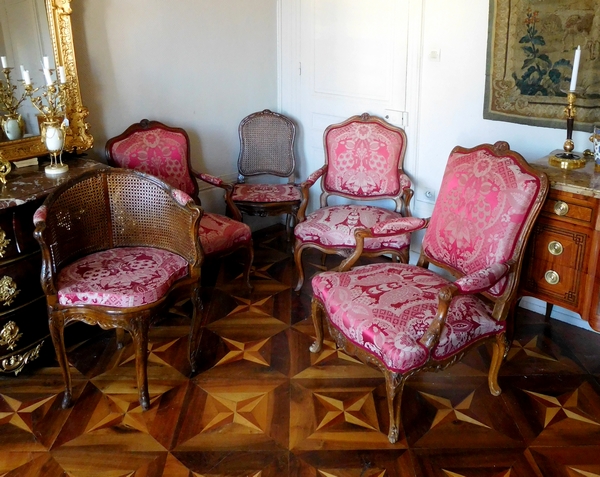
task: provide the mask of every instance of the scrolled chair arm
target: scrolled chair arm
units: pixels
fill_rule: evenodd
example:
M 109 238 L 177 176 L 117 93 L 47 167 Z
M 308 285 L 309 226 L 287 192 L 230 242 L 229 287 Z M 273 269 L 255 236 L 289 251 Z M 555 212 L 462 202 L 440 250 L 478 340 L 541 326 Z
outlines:
M 492 287 L 502 278 L 514 269 L 514 261 L 510 260 L 506 262 L 493 264 L 485 268 L 459 278 L 453 283 L 441 289 L 438 296 L 439 302 L 437 313 L 429 327 L 420 340 L 420 343 L 431 350 L 438 342 L 446 320 L 448 311 L 453 298 L 459 295 L 480 293 Z
M 224 198 L 228 209 L 231 213 L 233 218 L 238 221 L 242 221 L 242 215 L 238 208 L 235 204 L 232 199 L 233 190 L 234 188 L 233 184 L 224 181 L 219 177 L 206 173 L 200 173 L 192 170 L 193 175 L 199 179 L 207 183 L 220 188 L 224 190 L 225 194 Z
M 300 189 L 302 196 L 301 204 L 300 204 L 297 216 L 298 220 L 298 223 L 303 222 L 305 219 L 306 210 L 308 206 L 309 198 L 309 190 L 315 183 L 320 177 L 324 175 L 327 169 L 327 165 L 322 166 L 322 167 L 310 174 L 306 180 L 299 184 Z

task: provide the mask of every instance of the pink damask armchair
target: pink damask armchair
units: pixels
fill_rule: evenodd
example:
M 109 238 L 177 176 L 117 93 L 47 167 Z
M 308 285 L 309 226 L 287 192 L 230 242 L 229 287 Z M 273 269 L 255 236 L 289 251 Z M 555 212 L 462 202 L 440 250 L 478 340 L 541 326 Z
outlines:
M 131 125 L 120 135 L 108 140 L 105 149 L 108 164 L 112 166 L 137 170 L 157 177 L 188 194 L 200 205 L 199 190 L 196 178 L 225 190 L 226 201 L 233 218 L 213 213 L 204 213 L 200 222 L 199 235 L 206 259 L 227 255 L 241 248 L 246 251 L 246 260 L 244 270 L 244 282 L 250 287 L 250 273 L 254 255 L 252 238 L 249 226 L 241 222 L 241 214 L 231 199 L 231 186 L 217 177 L 204 173 L 200 173 L 193 170 L 190 163 L 190 144 L 188 135 L 184 129 L 167 126 L 161 122 L 144 119 L 139 123 Z
M 385 374 L 390 423 L 388 438 L 393 443 L 398 440 L 402 391 L 406 379 L 421 370 L 442 369 L 459 360 L 467 350 L 488 340 L 494 344 L 488 378 L 489 389 L 493 395 L 499 395 L 498 374 L 501 363 L 507 352 L 507 323 L 514 305 L 526 242 L 548 192 L 548 181 L 546 175 L 532 168 L 503 141 L 494 145 L 486 144 L 470 149 L 456 147 L 450 155 L 431 219 L 393 219 L 356 232 L 356 249 L 354 254 L 342 263 L 339 271 L 323 272 L 313 278 L 312 314 L 317 338 L 311 347 L 313 353 L 321 350 L 323 339 L 323 315 L 327 322 L 330 333 L 340 347 L 350 354 L 380 369 Z M 366 238 L 388 238 L 427 227 L 418 264 L 382 263 L 351 268 L 362 252 Z M 445 276 L 428 269 L 430 263 L 449 272 Z
M 411 182 L 402 169 L 406 146 L 406 136 L 403 130 L 392 125 L 382 119 L 365 114 L 354 116 L 341 123 L 329 126 L 324 133 L 325 165 L 312 174 L 301 184 L 303 199 L 298 215 L 298 223 L 294 230 L 295 239 L 294 258 L 299 277 L 295 291 L 300 291 L 304 281 L 304 271 L 302 265 L 302 252 L 309 248 L 315 248 L 326 254 L 336 254 L 346 257 L 351 254 L 355 247 L 354 231 L 359 228 L 369 228 L 380 222 L 410 215 L 410 201 L 412 197 Z M 366 239 L 363 256 L 374 256 L 389 254 L 406 264 L 409 255 L 410 233 L 388 237 Z M 306 216 L 310 188 L 321 177 L 320 208 Z M 364 202 L 391 198 L 395 205 L 394 211 Z M 352 200 L 353 204 L 328 206 L 328 197 L 335 195 Z

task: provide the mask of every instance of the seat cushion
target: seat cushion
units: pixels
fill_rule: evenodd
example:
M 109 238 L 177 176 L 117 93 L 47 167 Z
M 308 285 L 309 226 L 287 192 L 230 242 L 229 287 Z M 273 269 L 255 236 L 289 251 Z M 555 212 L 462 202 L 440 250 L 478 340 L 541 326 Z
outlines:
M 188 271 L 188 263 L 183 257 L 162 249 L 143 247 L 122 247 L 95 253 L 80 259 L 61 270 L 58 276 L 58 300 L 61 305 L 100 305 L 112 307 L 135 307 L 155 302 L 164 296 L 174 282 L 186 276 Z
M 236 184 L 233 189 L 232 200 L 239 202 L 252 202 L 269 203 L 276 202 L 301 201 L 301 193 L 299 188 L 292 184 Z
M 322 302 L 332 324 L 353 343 L 383 362 L 390 371 L 405 373 L 424 365 L 429 358 L 428 351 L 419 341 L 428 328 L 438 309 L 438 294 L 440 289 L 450 283 L 432 271 L 411 265 L 395 263 L 391 264 L 374 264 L 355 268 L 347 272 L 324 272 L 314 277 L 312 281 L 314 296 Z M 498 322 L 491 317 L 491 308 L 476 296 L 463 294 L 453 300 L 449 309 L 446 323 L 437 346 L 433 349 L 432 356 L 436 361 L 448 359 L 475 341 L 505 331 L 505 322 Z
M 240 244 L 249 242 L 251 239 L 251 230 L 248 225 L 225 216 L 211 213 L 207 213 L 202 216 L 199 229 L 200 240 L 204 251 L 206 255 L 218 253 L 237 247 Z
M 354 231 L 358 228 L 371 228 L 380 222 L 402 217 L 399 213 L 378 207 L 355 205 L 345 205 L 341 206 L 330 206 L 319 209 L 307 216 L 306 220 L 296 225 L 294 232 L 297 239 L 304 243 L 311 243 L 328 248 L 355 247 Z M 410 233 L 388 237 L 366 238 L 364 248 L 367 251 L 376 251 L 386 249 L 402 250 L 410 245 Z

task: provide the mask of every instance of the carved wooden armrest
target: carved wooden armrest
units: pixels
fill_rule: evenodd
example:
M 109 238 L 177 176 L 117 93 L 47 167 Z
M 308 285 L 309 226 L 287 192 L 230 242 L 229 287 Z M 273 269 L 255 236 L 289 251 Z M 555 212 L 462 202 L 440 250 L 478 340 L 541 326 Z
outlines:
M 308 204 L 309 198 L 309 190 L 320 177 L 323 176 L 327 169 L 327 165 L 322 166 L 322 167 L 310 174 L 308 178 L 299 185 L 302 195 L 302 199 L 297 216 L 298 223 L 305 221 L 305 215 Z
M 193 171 L 194 176 L 203 181 L 217 187 L 224 189 L 225 193 L 224 197 L 226 204 L 227 208 L 231 214 L 234 219 L 238 221 L 242 221 L 242 215 L 238 208 L 235 204 L 232 199 L 233 189 L 234 188 L 233 184 L 228 183 L 224 181 L 220 178 L 206 173 L 200 173 Z

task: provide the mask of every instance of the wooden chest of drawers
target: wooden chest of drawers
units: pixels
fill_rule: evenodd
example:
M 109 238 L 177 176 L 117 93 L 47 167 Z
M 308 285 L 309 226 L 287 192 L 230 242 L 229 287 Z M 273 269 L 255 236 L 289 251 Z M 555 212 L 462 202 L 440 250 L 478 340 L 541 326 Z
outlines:
M 523 295 L 533 296 L 553 305 L 557 305 L 577 313 L 595 329 L 600 331 L 600 311 L 598 307 L 598 299 L 600 295 L 598 257 L 600 242 L 600 200 L 596 195 L 600 195 L 600 191 L 595 189 L 595 175 L 592 168 L 588 167 L 584 170 L 565 171 L 547 166 L 547 162 L 533 165 L 544 170 L 550 176 L 551 190 L 541 213 L 534 227 L 530 240 L 521 278 L 521 291 Z
M 2 189 L 0 196 L 0 374 L 18 374 L 27 364 L 36 359 L 45 348 L 53 349 L 49 334 L 46 305 L 40 283 L 41 252 L 33 234 L 33 214 L 49 193 L 59 184 L 88 170 L 106 166 L 98 162 L 80 158 L 73 158 L 68 161 L 69 172 L 55 178 L 46 176 L 42 167 L 33 166 L 13 171 L 7 177 L 8 182 Z

